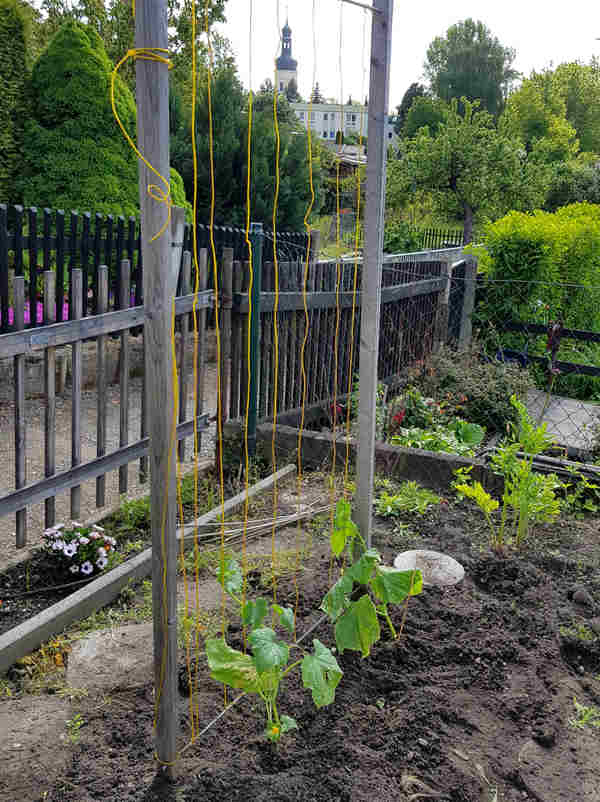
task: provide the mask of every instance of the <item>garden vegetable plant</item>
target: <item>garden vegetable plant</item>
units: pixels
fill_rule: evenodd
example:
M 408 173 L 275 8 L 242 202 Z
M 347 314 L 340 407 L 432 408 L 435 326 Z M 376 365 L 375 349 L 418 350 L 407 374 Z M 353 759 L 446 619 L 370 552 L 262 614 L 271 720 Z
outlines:
M 384 565 L 377 549 L 367 549 L 366 544 L 351 516 L 351 506 L 347 500 L 339 500 L 337 506 L 330 541 L 331 550 L 336 557 L 343 555 L 351 564 L 324 597 L 321 607 L 334 625 L 336 644 L 340 654 L 346 649 L 360 651 L 363 657 L 369 655 L 372 646 L 381 638 L 380 617 L 385 620 L 395 640 L 397 633 L 389 614 L 388 605 L 407 603 L 410 596 L 419 594 L 423 588 L 421 571 L 404 571 Z M 354 554 L 356 546 L 361 550 L 360 556 L 354 562 Z
M 251 651 L 247 653 L 230 647 L 223 638 L 207 639 L 205 648 L 212 678 L 230 687 L 258 696 L 264 704 L 266 719 L 265 736 L 276 743 L 283 734 L 298 727 L 293 717 L 278 712 L 277 699 L 282 680 L 296 668 L 300 667 L 303 686 L 309 689 L 317 709 L 334 701 L 336 688 L 342 676 L 342 672 L 331 650 L 315 637 L 312 653 L 305 652 L 297 642 L 288 642 L 271 627 L 264 624 L 268 618 L 290 634 L 294 632 L 294 613 L 291 608 L 269 603 L 262 597 L 246 601 L 243 597 L 243 576 L 239 565 L 233 558 L 223 559 L 217 573 L 218 581 L 227 593 L 239 606 L 241 618 L 247 633 L 246 639 Z M 294 650 L 302 655 L 297 660 L 290 657 Z

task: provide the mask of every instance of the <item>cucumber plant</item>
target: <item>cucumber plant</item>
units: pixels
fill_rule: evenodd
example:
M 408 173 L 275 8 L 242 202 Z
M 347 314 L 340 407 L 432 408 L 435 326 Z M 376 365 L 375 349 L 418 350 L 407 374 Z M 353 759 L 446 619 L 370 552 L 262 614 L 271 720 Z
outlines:
M 240 615 L 246 631 L 250 653 L 245 653 L 229 646 L 223 638 L 207 639 L 205 647 L 212 678 L 229 686 L 258 696 L 264 704 L 266 716 L 265 736 L 275 743 L 287 732 L 297 728 L 297 722 L 290 715 L 280 714 L 276 703 L 281 684 L 285 677 L 299 666 L 304 687 L 310 690 L 316 707 L 320 708 L 334 701 L 335 690 L 342 676 L 342 672 L 332 652 L 317 639 L 313 639 L 313 652 L 306 652 L 297 642 L 288 642 L 280 637 L 272 626 L 264 626 L 267 617 L 289 633 L 294 632 L 294 613 L 292 608 L 269 603 L 262 597 L 246 601 L 242 598 L 243 577 L 239 564 L 231 558 L 222 561 L 217 573 L 218 580 L 228 595 L 239 605 Z M 301 656 L 295 660 L 290 656 L 296 650 Z
M 340 577 L 324 597 L 321 607 L 333 624 L 337 648 L 341 654 L 346 649 L 360 651 L 363 657 L 369 655 L 372 646 L 381 638 L 380 617 L 385 620 L 395 640 L 397 633 L 388 611 L 388 605 L 407 602 L 409 597 L 421 593 L 423 585 L 421 572 L 417 570 L 402 570 L 383 565 L 381 556 L 376 549 L 368 548 L 356 525 L 352 520 L 350 502 L 341 499 L 337 505 L 330 541 L 332 552 L 337 558 L 344 554 L 351 566 L 345 569 Z M 357 545 L 362 553 L 354 562 L 354 553 Z

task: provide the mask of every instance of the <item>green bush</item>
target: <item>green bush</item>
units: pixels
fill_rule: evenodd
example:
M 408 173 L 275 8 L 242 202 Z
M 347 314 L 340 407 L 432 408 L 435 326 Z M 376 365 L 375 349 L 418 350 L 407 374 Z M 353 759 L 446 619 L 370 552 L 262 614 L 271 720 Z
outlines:
M 459 359 L 453 349 L 443 348 L 415 370 L 411 378 L 426 396 L 433 396 L 443 404 L 448 417 L 458 416 L 486 428 L 488 433 L 498 432 L 505 433 L 508 422 L 515 420 L 515 408 L 510 401 L 512 394 L 523 400 L 534 385 L 530 372 L 514 364 L 481 359 L 479 343 L 474 342 L 471 349 L 461 353 Z
M 27 79 L 26 54 L 26 39 L 28 20 L 25 10 L 16 0 L 0 0 L 0 97 L 3 101 L 0 105 L 0 202 L 16 202 L 20 199 L 14 185 L 17 170 L 19 166 L 23 135 L 23 128 L 26 111 L 26 85 Z
M 422 243 L 420 234 L 406 222 L 401 220 L 390 220 L 385 224 L 384 243 L 384 252 L 389 253 L 404 253 L 417 251 L 421 249 Z

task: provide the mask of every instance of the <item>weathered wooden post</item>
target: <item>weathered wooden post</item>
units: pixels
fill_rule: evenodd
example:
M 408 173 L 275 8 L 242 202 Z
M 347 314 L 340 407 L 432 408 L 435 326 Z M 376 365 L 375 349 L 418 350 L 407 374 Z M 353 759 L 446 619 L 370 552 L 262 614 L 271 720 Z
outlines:
M 374 458 L 381 294 L 387 143 L 385 136 L 389 90 L 393 5 L 393 0 L 373 0 L 368 134 L 369 138 L 366 177 L 365 240 L 362 284 L 359 377 L 359 426 L 357 504 L 357 523 L 367 544 L 371 546 L 374 467 Z
M 149 460 L 151 487 L 152 581 L 154 632 L 156 755 L 162 772 L 171 777 L 176 756 L 177 720 L 177 692 L 176 525 L 175 440 L 172 435 L 175 418 L 171 332 L 174 299 L 177 277 L 172 269 L 171 226 L 167 225 L 168 205 L 158 199 L 159 193 L 167 190 L 167 186 L 159 186 L 159 192 L 149 192 L 149 187 L 162 182 L 144 163 L 139 162 L 139 192 L 140 196 L 145 317 L 145 362 L 150 448 Z M 167 64 L 158 60 L 138 59 L 136 63 L 137 133 L 138 148 L 146 160 L 165 181 L 169 182 L 169 89 Z M 160 53 L 168 50 L 167 15 L 167 0 L 137 0 L 135 18 L 135 48 Z M 174 217 L 179 217 L 179 210 L 171 210 Z
M 256 455 L 256 449 L 259 391 L 260 353 L 260 331 L 262 262 L 263 228 L 261 223 L 251 223 L 250 238 L 252 246 L 252 264 L 253 276 L 250 294 L 252 305 L 250 324 L 250 384 L 247 439 L 248 443 L 248 453 L 251 458 Z

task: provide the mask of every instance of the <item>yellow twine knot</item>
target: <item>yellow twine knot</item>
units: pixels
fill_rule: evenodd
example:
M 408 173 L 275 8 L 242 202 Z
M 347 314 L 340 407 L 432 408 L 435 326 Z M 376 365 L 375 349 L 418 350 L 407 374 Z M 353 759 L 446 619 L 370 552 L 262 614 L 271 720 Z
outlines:
M 168 56 L 168 50 L 163 48 L 154 48 L 147 47 L 141 48 L 129 49 L 120 61 L 116 64 L 111 76 L 111 104 L 114 117 L 128 143 L 138 157 L 152 173 L 157 176 L 166 188 L 166 192 L 160 185 L 150 183 L 147 188 L 148 195 L 159 203 L 163 203 L 167 208 L 167 219 L 159 231 L 149 240 L 153 242 L 163 234 L 170 222 L 171 218 L 172 200 L 170 182 L 149 163 L 139 150 L 124 126 L 118 114 L 115 99 L 115 86 L 119 69 L 130 59 L 134 60 L 138 59 L 157 62 L 164 64 L 170 69 L 174 66 Z

